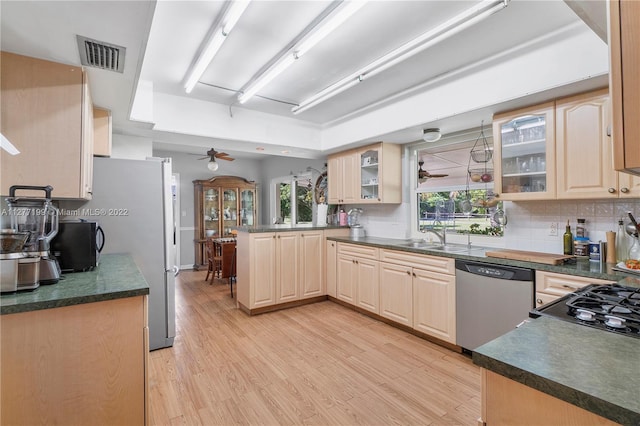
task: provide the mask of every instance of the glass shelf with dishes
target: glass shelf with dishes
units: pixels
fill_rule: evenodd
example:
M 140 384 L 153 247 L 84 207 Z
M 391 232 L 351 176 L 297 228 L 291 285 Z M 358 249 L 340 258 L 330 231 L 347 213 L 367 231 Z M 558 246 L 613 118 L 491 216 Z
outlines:
M 553 104 L 545 105 L 542 109 L 527 111 L 521 110 L 510 116 L 504 115 L 494 121 L 494 145 L 499 145 L 496 150 L 496 170 L 499 177 L 496 181 L 496 190 L 504 200 L 540 199 L 547 198 L 555 192 L 553 180 L 555 174 L 550 174 L 549 170 L 553 170 L 553 164 L 549 164 L 553 159 L 548 154 L 553 152 Z
M 361 179 L 360 190 L 360 196 L 362 200 L 375 199 L 379 199 L 379 177 L 380 173 L 379 166 L 379 154 L 378 150 L 371 149 L 361 153 L 360 156 L 360 175 Z

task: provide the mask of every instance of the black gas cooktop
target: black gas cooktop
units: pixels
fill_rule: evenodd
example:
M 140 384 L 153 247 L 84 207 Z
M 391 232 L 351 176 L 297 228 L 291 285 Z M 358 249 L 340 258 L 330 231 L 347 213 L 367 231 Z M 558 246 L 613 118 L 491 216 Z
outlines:
M 640 338 L 640 288 L 627 287 L 615 284 L 607 285 L 598 285 L 594 284 L 585 287 L 575 292 L 566 295 L 559 299 L 539 307 L 530 312 L 530 317 L 535 318 L 541 316 L 547 316 L 633 337 Z

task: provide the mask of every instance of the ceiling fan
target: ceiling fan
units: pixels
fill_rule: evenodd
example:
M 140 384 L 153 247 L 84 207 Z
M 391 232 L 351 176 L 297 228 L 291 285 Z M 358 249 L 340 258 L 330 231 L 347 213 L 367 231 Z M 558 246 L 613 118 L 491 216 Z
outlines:
M 200 160 L 205 159 L 209 159 L 207 166 L 211 171 L 216 171 L 218 168 L 218 163 L 216 162 L 216 158 L 223 160 L 230 161 L 234 161 L 234 158 L 230 157 L 227 153 L 217 151 L 213 148 L 207 151 L 207 156 L 198 159 Z
M 446 177 L 449 175 L 447 174 L 431 174 L 427 171 L 423 170 L 422 167 L 424 165 L 424 161 L 421 160 L 418 162 L 419 166 L 418 173 L 418 177 L 419 181 L 423 182 L 430 178 L 439 178 Z

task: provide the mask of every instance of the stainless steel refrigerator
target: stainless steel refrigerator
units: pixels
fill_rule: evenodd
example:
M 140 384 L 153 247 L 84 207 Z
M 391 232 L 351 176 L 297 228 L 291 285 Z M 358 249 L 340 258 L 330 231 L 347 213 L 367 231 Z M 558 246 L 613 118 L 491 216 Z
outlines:
M 172 346 L 175 335 L 175 277 L 179 271 L 176 255 L 176 233 L 174 217 L 175 188 L 172 188 L 172 170 L 171 159 L 160 159 L 138 160 L 103 158 L 95 157 L 94 162 L 93 193 L 91 201 L 83 205 L 82 209 L 90 209 L 98 215 L 87 219 L 96 220 L 104 230 L 105 242 L 102 253 L 130 253 L 141 271 L 150 288 L 148 309 L 149 323 L 149 342 L 151 350 Z

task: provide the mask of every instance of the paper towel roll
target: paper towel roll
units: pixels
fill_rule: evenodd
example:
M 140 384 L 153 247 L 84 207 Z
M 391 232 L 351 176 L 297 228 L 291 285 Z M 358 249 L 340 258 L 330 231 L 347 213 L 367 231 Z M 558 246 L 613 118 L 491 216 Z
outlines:
M 326 226 L 327 224 L 327 215 L 328 205 L 326 204 L 317 204 L 317 209 L 316 226 Z
M 616 236 L 616 232 L 612 231 L 606 231 L 606 248 L 607 246 L 606 255 L 606 263 L 616 263 L 616 247 L 615 242 Z

